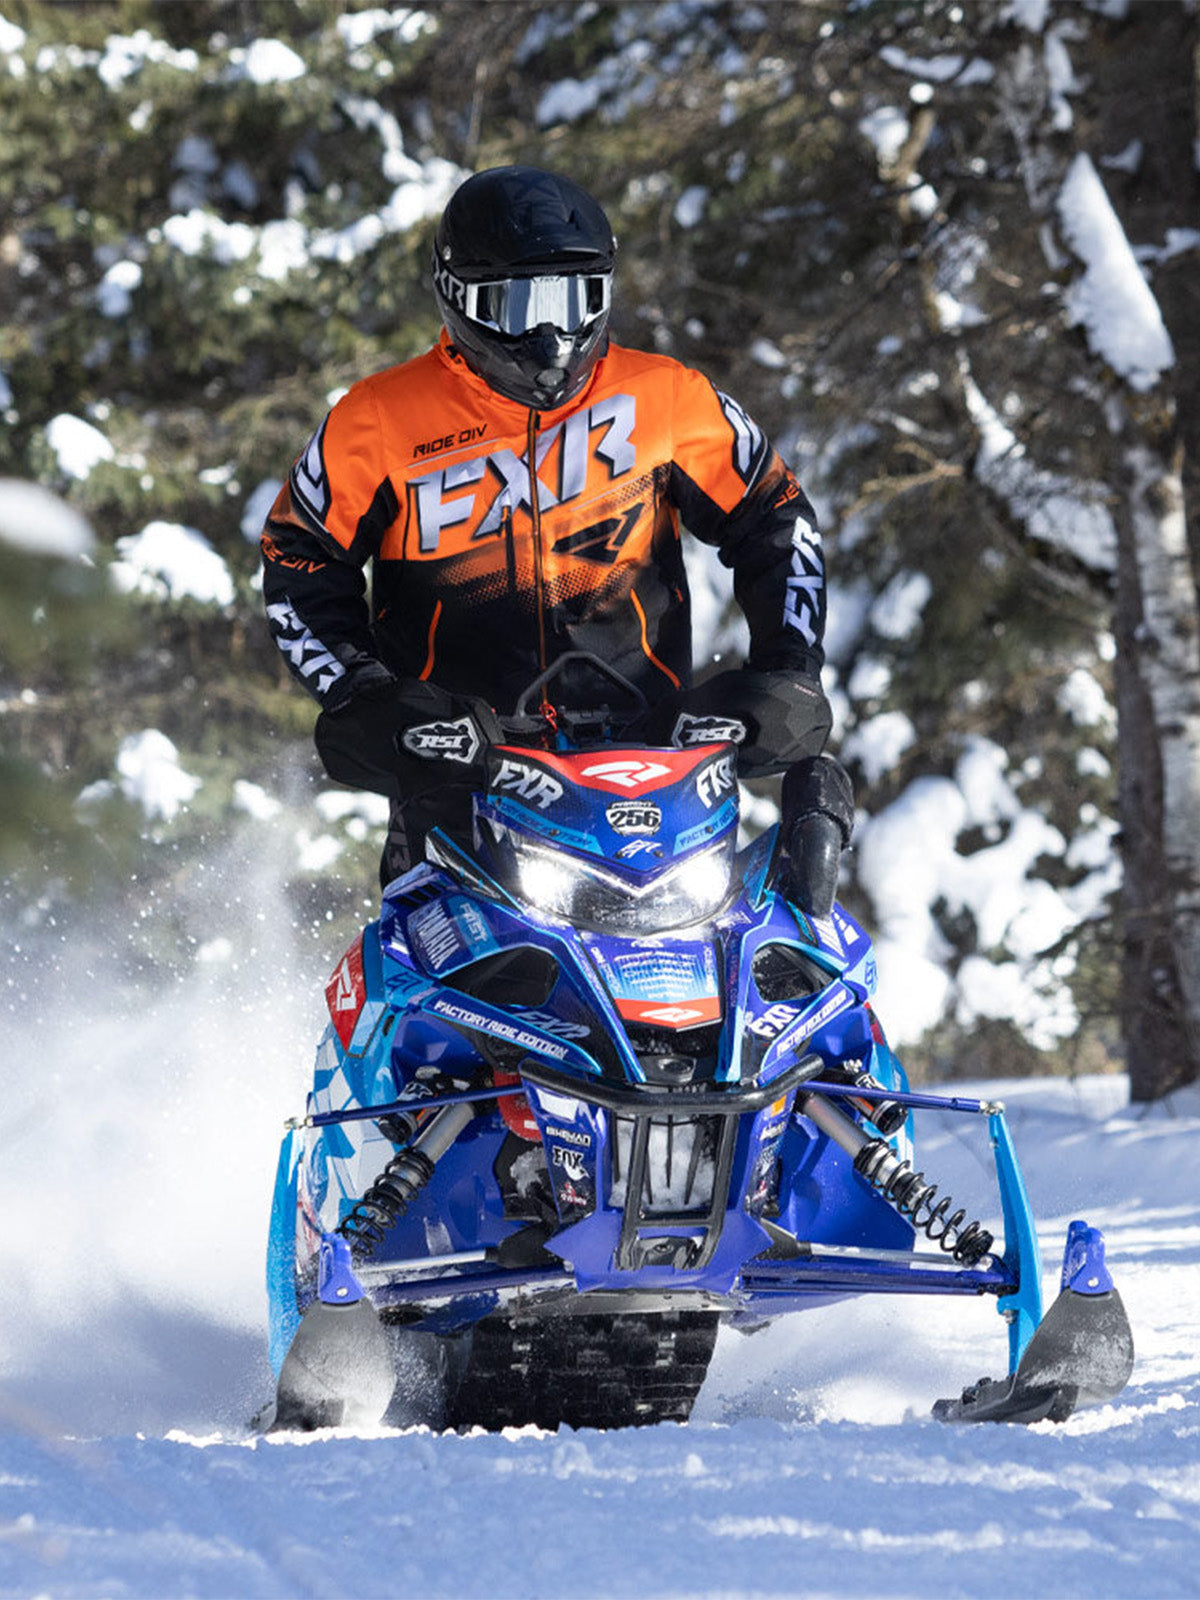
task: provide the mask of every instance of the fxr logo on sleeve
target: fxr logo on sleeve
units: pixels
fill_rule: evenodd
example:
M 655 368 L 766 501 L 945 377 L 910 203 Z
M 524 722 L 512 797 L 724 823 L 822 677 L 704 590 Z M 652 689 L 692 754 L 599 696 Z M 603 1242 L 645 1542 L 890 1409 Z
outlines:
M 791 572 L 787 580 L 784 613 L 784 624 L 797 630 L 809 645 L 817 643 L 816 621 L 819 615 L 819 596 L 823 586 L 823 562 L 819 532 L 802 516 L 798 516 L 795 522 L 792 543 Z
M 577 412 L 539 436 L 532 470 L 528 454 L 502 449 L 448 465 L 410 481 L 419 533 L 419 549 L 426 554 L 437 550 L 444 530 L 471 523 L 479 515 L 471 536 L 478 539 L 500 531 L 503 510 L 531 509 L 534 493 L 541 509 L 564 505 L 585 493 L 590 460 L 606 463 L 610 482 L 634 470 L 637 454 L 631 438 L 636 422 L 635 397 L 619 393 Z M 539 472 L 561 437 L 557 485 L 547 486 Z M 490 467 L 496 481 L 490 497 L 480 507 L 481 485 Z M 591 434 L 604 430 L 593 448 Z
M 287 657 L 296 673 L 305 680 L 310 680 L 313 691 L 320 698 L 345 672 L 345 668 L 332 653 L 311 631 L 301 619 L 290 602 L 286 600 L 268 605 L 266 611 L 273 636 L 281 652 Z

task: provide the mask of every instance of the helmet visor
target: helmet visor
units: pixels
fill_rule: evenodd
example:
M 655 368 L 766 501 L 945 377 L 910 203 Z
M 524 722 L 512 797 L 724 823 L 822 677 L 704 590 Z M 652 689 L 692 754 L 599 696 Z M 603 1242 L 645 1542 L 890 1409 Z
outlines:
M 606 312 L 610 305 L 611 274 L 598 273 L 514 278 L 466 285 L 465 312 L 470 319 L 506 335 L 519 336 L 548 323 L 564 333 L 573 333 Z

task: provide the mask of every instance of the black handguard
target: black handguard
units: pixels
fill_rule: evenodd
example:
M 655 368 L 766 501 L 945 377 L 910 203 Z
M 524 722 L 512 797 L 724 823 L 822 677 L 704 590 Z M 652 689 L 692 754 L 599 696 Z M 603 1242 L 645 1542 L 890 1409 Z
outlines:
M 435 684 L 405 677 L 385 683 L 371 682 L 359 692 L 348 695 L 336 708 L 321 712 L 313 733 L 317 749 L 328 774 L 337 781 L 399 800 L 449 782 L 472 781 L 482 773 L 487 746 L 501 739 L 501 728 L 492 707 L 480 697 L 453 694 Z
M 690 689 L 681 691 L 656 704 L 642 721 L 641 731 L 647 742 L 680 748 L 728 740 L 738 745 L 738 774 L 745 779 L 782 773 L 798 760 L 821 753 L 833 721 L 830 708 L 818 680 L 789 669 L 766 671 L 747 667 L 723 672 Z
M 780 835 L 786 853 L 782 866 L 782 884 L 789 898 L 809 914 L 822 918 L 830 915 L 836 894 L 841 855 L 849 845 L 855 821 L 853 786 L 847 773 L 833 757 L 825 754 L 800 760 L 785 775 L 782 786 Z

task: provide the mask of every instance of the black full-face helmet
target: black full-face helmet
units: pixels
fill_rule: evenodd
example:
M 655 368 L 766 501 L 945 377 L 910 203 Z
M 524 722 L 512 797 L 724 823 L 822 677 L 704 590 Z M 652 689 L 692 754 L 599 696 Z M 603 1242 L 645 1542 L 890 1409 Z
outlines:
M 435 236 L 433 267 L 434 293 L 451 340 L 469 367 L 499 393 L 535 410 L 551 410 L 566 403 L 582 390 L 597 360 L 605 352 L 615 240 L 601 205 L 570 179 L 538 168 L 514 165 L 481 171 L 462 184 L 448 203 Z

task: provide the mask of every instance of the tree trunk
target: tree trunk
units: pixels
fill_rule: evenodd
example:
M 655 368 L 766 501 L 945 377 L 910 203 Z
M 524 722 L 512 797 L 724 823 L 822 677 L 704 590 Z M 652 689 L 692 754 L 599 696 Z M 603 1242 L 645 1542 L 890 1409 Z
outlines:
M 1150 1101 L 1195 1078 L 1200 1070 L 1200 631 L 1197 616 L 1197 566 L 1200 561 L 1200 274 L 1195 246 L 1157 262 L 1153 287 L 1175 351 L 1175 365 L 1163 380 L 1170 398 L 1132 398 L 1125 438 L 1131 441 L 1122 528 L 1117 610 L 1120 797 L 1125 878 L 1122 1018 L 1133 1099 Z M 1136 138 L 1143 149 L 1138 170 L 1124 179 L 1113 171 L 1106 188 L 1131 240 L 1158 243 L 1195 227 L 1195 167 L 1200 109 L 1200 31 L 1193 6 L 1136 0 L 1123 15 L 1095 28 L 1087 67 L 1096 75 L 1088 142 L 1098 151 L 1120 149 Z
M 1118 702 L 1124 910 L 1122 1021 L 1133 1100 L 1154 1100 L 1197 1076 L 1200 1011 L 1200 641 L 1177 463 L 1165 462 L 1143 443 L 1129 452 L 1130 482 L 1124 513 L 1119 516 L 1116 685 Z

